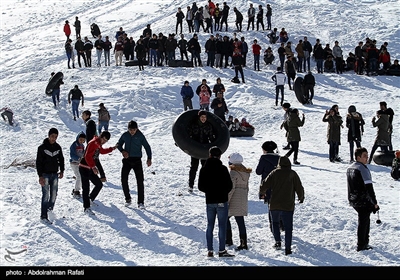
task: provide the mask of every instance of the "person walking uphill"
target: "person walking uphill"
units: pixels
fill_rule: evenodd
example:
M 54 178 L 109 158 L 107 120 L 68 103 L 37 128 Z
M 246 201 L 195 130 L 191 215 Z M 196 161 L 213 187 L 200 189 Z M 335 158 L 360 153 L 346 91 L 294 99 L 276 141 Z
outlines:
M 357 242 L 357 251 L 368 250 L 373 249 L 369 244 L 370 218 L 371 212 L 375 213 L 379 211 L 379 207 L 374 190 L 371 174 L 367 166 L 366 166 L 368 159 L 368 151 L 364 148 L 357 148 L 354 154 L 356 161 L 349 166 L 347 170 L 347 178 L 348 198 L 350 205 L 357 211 L 358 215 Z
M 133 120 L 128 123 L 128 130 L 122 134 L 118 142 L 118 150 L 123 154 L 121 176 L 122 187 L 126 203 L 127 206 L 131 204 L 131 196 L 128 181 L 130 170 L 133 169 L 136 177 L 138 198 L 137 203 L 139 208 L 144 210 L 144 179 L 142 163 L 142 147 L 144 147 L 147 155 L 147 159 L 146 163 L 149 168 L 152 163 L 152 151 L 150 146 L 142 132 L 138 128 L 138 124 Z
M 82 193 L 84 212 L 89 215 L 94 215 L 93 211 L 91 210 L 91 206 L 102 188 L 103 184 L 98 175 L 99 171 L 96 165 L 100 154 L 106 154 L 110 153 L 118 147 L 116 146 L 105 148 L 101 147 L 106 143 L 107 143 L 111 136 L 108 131 L 104 131 L 98 136 L 94 136 L 92 140 L 88 144 L 85 151 L 84 155 L 80 161 L 79 166 L 79 172 L 81 176 L 82 186 Z M 94 189 L 90 193 L 90 181 L 95 185 Z
M 84 97 L 82 92 L 79 88 L 78 85 L 75 85 L 73 89 L 71 89 L 68 95 L 68 102 L 70 105 L 72 101 L 72 110 L 73 118 L 76 122 L 76 118 L 79 118 L 79 112 L 78 110 L 80 101 L 81 102 L 83 107 L 84 105 Z
M 42 187 L 41 210 L 40 220 L 44 223 L 49 224 L 53 223 L 49 219 L 49 212 L 52 212 L 54 208 L 58 191 L 58 180 L 63 178 L 65 167 L 64 158 L 61 146 L 56 141 L 58 137 L 58 130 L 55 128 L 51 128 L 48 133 L 48 138 L 44 139 L 43 143 L 37 148 L 36 165 L 37 173 L 39 177 L 39 183 Z
M 244 217 L 248 215 L 248 203 L 249 181 L 250 174 L 253 170 L 250 168 L 248 168 L 243 165 L 243 157 L 238 153 L 232 153 L 229 157 L 229 163 L 230 175 L 232 182 L 232 189 L 228 195 L 228 205 L 229 205 L 227 226 L 226 239 L 226 245 L 233 245 L 232 234 L 232 230 L 230 220 L 229 222 L 230 217 L 234 216 L 239 230 L 240 245 L 235 249 L 238 250 L 248 249 L 247 242 L 247 235 Z
M 63 80 L 61 78 L 56 84 L 53 89 L 52 92 L 52 100 L 55 108 L 59 105 L 60 99 L 60 85 L 64 84 Z M 52 72 L 51 75 L 52 78 L 55 74 L 55 72 Z
M 292 254 L 291 246 L 292 242 L 293 222 L 293 218 L 295 206 L 295 193 L 300 203 L 303 203 L 304 199 L 304 190 L 300 178 L 296 172 L 292 170 L 290 160 L 286 157 L 280 157 L 279 159 L 277 168 L 270 173 L 264 181 L 260 189 L 260 195 L 264 195 L 269 190 L 271 194 L 270 205 L 270 213 L 272 221 L 272 226 L 275 243 L 272 247 L 278 250 L 281 249 L 280 219 L 282 219 L 285 230 L 285 255 Z
M 206 239 L 207 241 L 208 257 L 214 257 L 213 240 L 213 233 L 216 216 L 218 219 L 218 223 L 219 257 L 234 257 L 234 255 L 228 253 L 225 247 L 227 222 L 228 220 L 228 195 L 232 188 L 232 181 L 227 167 L 223 165 L 220 159 L 222 153 L 221 149 L 216 146 L 214 146 L 209 149 L 209 156 L 204 165 L 200 170 L 198 188 L 200 191 L 205 193 L 206 204 L 207 222 Z

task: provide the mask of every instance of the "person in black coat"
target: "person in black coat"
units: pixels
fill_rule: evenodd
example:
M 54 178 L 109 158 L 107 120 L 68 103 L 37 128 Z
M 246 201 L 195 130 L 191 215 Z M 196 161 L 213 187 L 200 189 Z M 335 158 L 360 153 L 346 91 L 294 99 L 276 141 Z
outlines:
M 85 67 L 87 67 L 87 63 L 85 53 L 84 44 L 80 37 L 78 37 L 76 42 L 75 45 L 75 49 L 77 53 L 78 59 L 78 64 L 80 68 L 82 67 L 80 58 L 82 57 L 84 62 Z
M 228 114 L 229 111 L 222 92 L 218 92 L 216 98 L 214 98 L 211 104 L 211 108 L 214 110 L 214 114 L 221 118 L 224 122 L 226 121 L 225 114 Z
M 312 104 L 312 100 L 314 96 L 315 77 L 313 76 L 311 71 L 307 71 L 309 72 L 304 76 L 303 84 L 304 88 L 304 93 L 307 99 L 307 103 L 310 104 Z
M 195 118 L 192 123 L 190 123 L 188 127 L 188 131 L 189 137 L 198 142 L 204 144 L 210 143 L 215 140 L 215 135 L 213 127 L 209 121 L 207 121 L 207 112 L 201 109 L 198 113 L 198 117 Z M 207 159 L 199 159 L 191 156 L 191 161 L 189 175 L 189 185 L 188 189 L 189 193 L 192 193 L 197 170 L 200 162 L 203 167 Z
M 213 257 L 213 232 L 216 218 L 218 218 L 219 257 L 233 257 L 234 255 L 229 254 L 225 248 L 227 222 L 228 220 L 228 195 L 233 187 L 232 181 L 227 167 L 223 165 L 220 159 L 222 152 L 220 148 L 214 146 L 209 149 L 209 157 L 200 171 L 198 189 L 205 193 L 207 216 L 207 226 L 206 235 L 208 254 L 209 257 Z
M 242 79 L 242 83 L 245 83 L 243 68 L 243 58 L 240 52 L 236 51 L 233 53 L 232 60 L 232 65 L 234 66 L 235 74 L 235 78 L 238 79 L 238 74 L 240 73 Z
M 269 175 L 272 170 L 276 169 L 280 156 L 278 153 L 274 153 L 277 148 L 277 144 L 273 141 L 267 141 L 262 144 L 263 155 L 260 157 L 259 162 L 256 168 L 256 174 L 261 175 L 261 179 L 260 188 L 261 190 L 262 183 L 267 176 Z M 269 204 L 271 194 L 268 190 L 265 196 L 259 199 L 263 199 L 265 204 Z M 270 215 L 268 215 L 270 225 L 269 226 L 272 233 L 272 223 Z M 280 224 L 282 230 L 284 229 L 282 221 Z
M 37 148 L 36 165 L 37 173 L 39 177 L 39 183 L 41 186 L 42 191 L 41 208 L 41 213 L 40 218 L 42 222 L 50 224 L 51 222 L 48 218 L 48 212 L 53 210 L 57 196 L 58 188 L 58 179 L 62 179 L 65 168 L 64 158 L 61 146 L 56 141 L 58 137 L 58 130 L 55 128 L 51 128 L 48 133 L 48 138 L 44 139 L 43 143 Z
M 353 158 L 354 150 L 354 144 L 355 142 L 357 148 L 361 148 L 361 137 L 364 131 L 364 126 L 365 122 L 363 119 L 361 114 L 356 111 L 356 107 L 354 105 L 350 105 L 348 109 L 348 113 L 346 119 L 346 126 L 348 129 L 348 139 L 350 150 L 350 162 L 354 162 L 354 156 Z
M 357 148 L 354 154 L 356 161 L 349 166 L 347 170 L 347 177 L 348 199 L 350 205 L 357 211 L 358 215 L 357 240 L 357 251 L 368 250 L 373 249 L 369 244 L 370 220 L 370 216 L 371 212 L 375 213 L 379 211 L 379 207 L 374 190 L 370 171 L 366 165 L 368 160 L 368 152 L 366 148 Z
M 198 64 L 199 67 L 202 67 L 202 63 L 200 55 L 201 51 L 201 47 L 198 41 L 198 35 L 196 34 L 194 34 L 192 38 L 188 41 L 188 50 L 191 54 L 191 60 L 194 64 L 194 65 L 196 68 Z
M 101 32 L 100 29 L 97 24 L 93 23 L 93 25 L 92 23 L 90 27 L 91 29 L 91 33 L 93 37 L 93 38 L 97 38 L 100 34 L 101 36 Z

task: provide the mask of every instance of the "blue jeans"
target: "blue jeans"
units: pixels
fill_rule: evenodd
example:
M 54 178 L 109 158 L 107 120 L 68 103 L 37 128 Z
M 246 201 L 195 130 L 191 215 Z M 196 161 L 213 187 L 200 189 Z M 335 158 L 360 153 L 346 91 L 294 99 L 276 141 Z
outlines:
M 104 51 L 100 50 L 96 50 L 97 58 L 97 66 L 101 66 L 101 60 L 102 52 Z
M 260 55 L 254 54 L 254 70 L 260 70 L 260 63 L 259 65 L 260 61 Z
M 60 89 L 53 89 L 52 94 L 52 99 L 55 107 L 56 105 L 57 107 L 57 102 L 59 102 L 60 94 Z
M 76 99 L 74 99 L 70 102 L 72 102 L 72 112 L 74 117 L 77 116 L 75 117 L 79 117 L 78 107 L 79 107 L 80 100 Z
M 105 62 L 105 66 L 110 66 L 110 51 L 104 51 Z
M 218 218 L 218 229 L 219 247 L 219 251 L 225 250 L 225 244 L 226 232 L 228 217 L 228 202 L 223 203 L 207 204 L 206 208 L 207 214 L 207 228 L 206 232 L 207 248 L 209 251 L 213 251 L 213 233 L 216 217 Z
M 322 73 L 323 71 L 323 61 L 325 60 L 321 59 L 316 59 L 316 61 L 317 69 L 318 73 Z
M 46 213 L 50 210 L 53 210 L 55 203 L 57 195 L 58 189 L 58 174 L 56 173 L 45 173 L 41 176 L 43 176 L 45 180 L 45 184 L 42 188 L 41 212 L 41 218 L 48 218 L 48 214 Z
M 150 60 L 149 65 L 152 66 L 153 64 L 153 60 L 154 62 L 154 66 L 157 66 L 157 53 L 156 49 L 150 49 Z
M 105 131 L 108 131 L 109 123 L 109 121 L 99 121 L 98 127 L 98 131 L 99 135 L 101 134 L 102 130 L 103 127 Z
M 281 242 L 280 227 L 280 220 L 282 220 L 285 230 L 285 250 L 290 250 L 291 248 L 292 239 L 293 223 L 293 217 L 294 211 L 271 210 L 270 210 L 270 213 L 272 221 L 272 227 L 274 238 L 276 242 Z

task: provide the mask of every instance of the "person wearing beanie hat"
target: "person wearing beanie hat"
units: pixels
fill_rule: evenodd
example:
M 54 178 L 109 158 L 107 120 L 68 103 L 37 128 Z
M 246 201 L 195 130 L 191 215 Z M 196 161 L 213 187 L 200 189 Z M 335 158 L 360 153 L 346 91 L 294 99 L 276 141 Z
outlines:
M 260 191 L 264 180 L 269 175 L 271 171 L 277 168 L 279 159 L 279 154 L 274 152 L 277 148 L 277 144 L 273 141 L 267 141 L 262 144 L 262 149 L 263 153 L 260 158 L 258 164 L 256 168 L 256 174 L 261 176 Z M 263 199 L 265 204 L 269 204 L 271 194 L 268 190 L 267 192 L 259 197 L 259 199 Z M 268 215 L 269 226 L 272 233 L 272 223 L 270 215 Z M 281 222 L 281 228 L 283 231 L 283 225 Z
M 233 245 L 232 234 L 232 230 L 230 221 L 230 217 L 234 216 L 239 230 L 239 236 L 240 244 L 235 250 L 248 250 L 247 241 L 247 235 L 244 217 L 248 215 L 248 203 L 249 181 L 250 174 L 253 170 L 250 168 L 246 168 L 243 164 L 243 156 L 239 153 L 233 153 L 228 157 L 229 161 L 230 176 L 232 181 L 233 186 L 231 190 L 228 195 L 228 203 L 229 207 L 228 214 L 228 218 L 226 236 L 226 244 Z
M 91 206 L 99 193 L 103 187 L 103 183 L 98 175 L 100 172 L 98 169 L 97 165 L 99 161 L 98 159 L 100 154 L 106 154 L 110 153 L 117 148 L 117 145 L 107 148 L 103 148 L 103 145 L 108 142 L 111 136 L 108 131 L 104 131 L 98 136 L 94 136 L 92 140 L 88 144 L 84 153 L 84 155 L 81 159 L 79 165 L 79 172 L 81 177 L 82 185 L 82 195 L 83 201 L 84 213 L 90 215 L 94 215 L 93 211 L 91 210 Z M 92 182 L 95 186 L 91 192 L 90 190 L 90 182 Z
M 183 102 L 184 111 L 186 111 L 189 109 L 193 109 L 192 100 L 193 96 L 194 98 L 194 93 L 193 88 L 189 85 L 189 81 L 185 81 L 184 84 L 181 89 L 180 94 L 182 98 Z
M 214 257 L 213 238 L 213 233 L 216 219 L 218 219 L 218 227 L 219 257 L 235 257 L 226 251 L 225 247 L 228 213 L 228 195 L 232 188 L 232 181 L 229 174 L 228 168 L 222 164 L 221 160 L 220 160 L 222 152 L 220 148 L 216 146 L 214 146 L 209 149 L 209 156 L 204 165 L 200 170 L 198 185 L 198 190 L 205 193 L 206 210 L 207 224 L 206 237 L 208 253 L 208 257 Z
M 188 129 L 188 133 L 190 138 L 200 143 L 204 144 L 213 142 L 215 138 L 215 135 L 213 127 L 209 121 L 207 121 L 207 111 L 203 110 L 199 110 L 197 118 L 196 116 L 193 121 L 189 124 Z M 189 173 L 188 189 L 189 193 L 192 193 L 195 179 L 199 164 L 200 162 L 203 167 L 207 159 L 199 159 L 191 156 L 190 170 Z
M 122 188 L 124 194 L 126 205 L 130 205 L 132 201 L 128 181 L 131 168 L 134 171 L 137 185 L 137 204 L 140 209 L 144 209 L 144 179 L 142 163 L 142 148 L 145 149 L 147 157 L 146 163 L 149 168 L 152 163 L 152 150 L 144 134 L 138 129 L 138 125 L 136 121 L 131 120 L 128 124 L 128 130 L 122 134 L 118 142 L 118 149 L 122 154 L 123 157 L 122 162 L 121 178 Z
M 365 122 L 363 119 L 362 115 L 356 111 L 356 107 L 354 105 L 350 105 L 348 109 L 348 113 L 346 119 L 346 127 L 348 128 L 348 132 L 347 136 L 349 144 L 350 152 L 350 163 L 354 162 L 354 144 L 355 142 L 357 148 L 361 148 L 361 136 L 363 135 Z
M 53 223 L 49 219 L 49 212 L 53 211 L 54 208 L 58 190 L 58 179 L 62 179 L 65 168 L 64 158 L 61 146 L 56 141 L 58 137 L 58 130 L 55 128 L 51 128 L 48 133 L 48 138 L 44 139 L 43 143 L 37 148 L 36 165 L 37 173 L 39 177 L 39 183 L 42 187 L 41 210 L 40 220 L 44 223 L 49 224 Z

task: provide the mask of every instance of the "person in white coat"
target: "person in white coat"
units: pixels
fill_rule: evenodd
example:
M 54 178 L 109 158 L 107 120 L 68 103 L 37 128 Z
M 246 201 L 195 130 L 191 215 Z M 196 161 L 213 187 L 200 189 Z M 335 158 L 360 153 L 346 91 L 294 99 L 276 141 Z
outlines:
M 277 72 L 272 76 L 272 80 L 275 82 L 276 88 L 276 99 L 275 106 L 278 106 L 279 90 L 281 93 L 281 101 L 280 105 L 282 106 L 283 105 L 284 97 L 284 85 L 286 81 L 286 76 L 283 72 L 281 67 L 277 67 Z
M 242 163 L 244 158 L 238 153 L 232 153 L 229 157 L 229 166 L 231 179 L 233 184 L 233 188 L 228 195 L 228 206 L 229 204 L 228 217 L 226 239 L 226 243 L 228 246 L 233 245 L 231 224 L 229 220 L 230 217 L 234 216 L 239 229 L 240 245 L 235 249 L 238 250 L 248 249 L 247 242 L 247 235 L 244 217 L 248 215 L 248 203 L 249 181 L 250 174 L 253 169 L 245 167 Z

